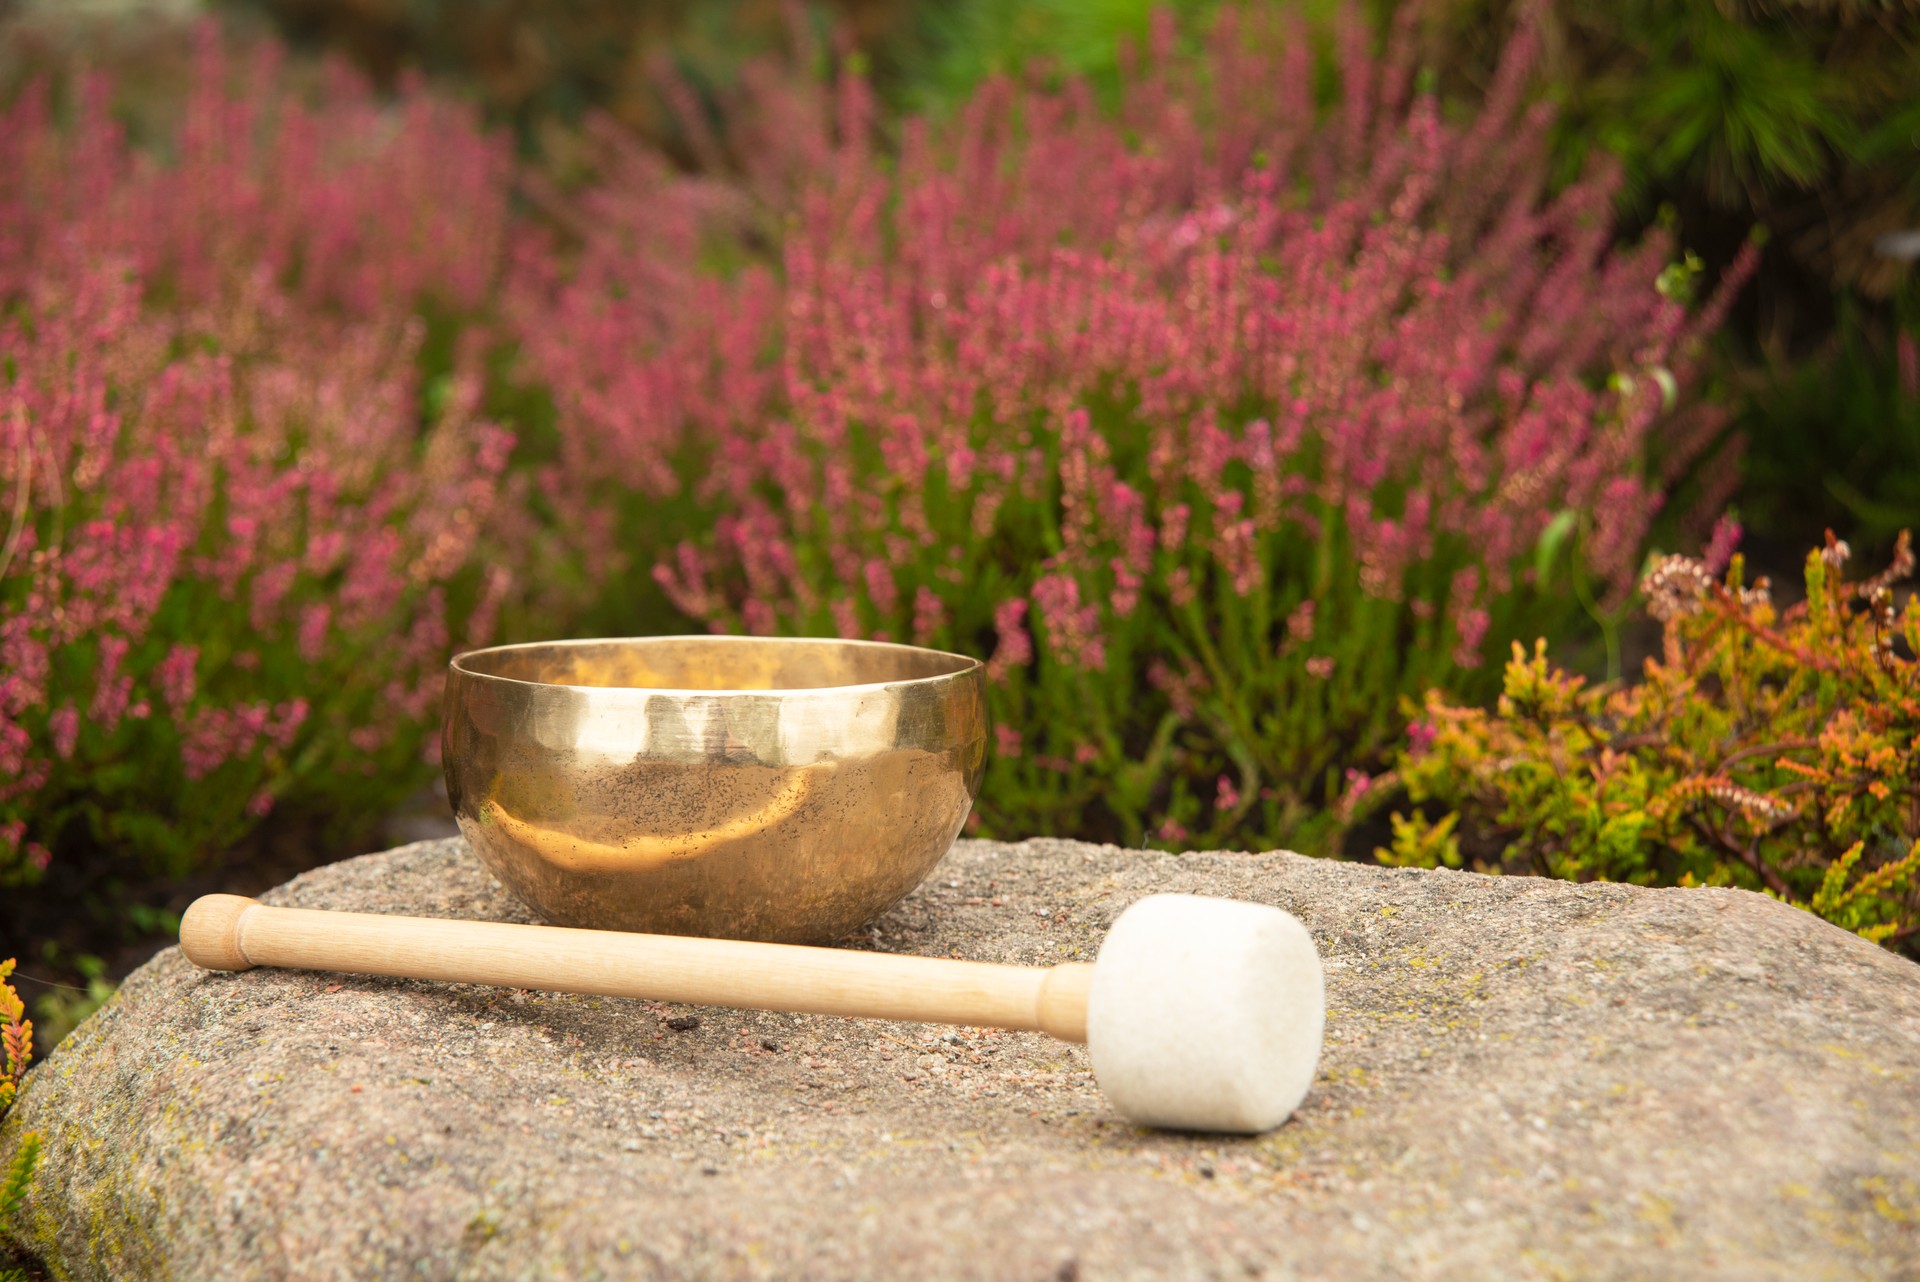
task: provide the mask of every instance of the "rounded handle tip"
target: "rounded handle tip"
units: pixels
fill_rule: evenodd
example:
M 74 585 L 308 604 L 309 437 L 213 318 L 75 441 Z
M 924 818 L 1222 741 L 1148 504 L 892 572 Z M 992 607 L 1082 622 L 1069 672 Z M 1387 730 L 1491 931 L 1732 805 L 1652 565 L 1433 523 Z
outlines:
M 228 971 L 249 970 L 253 964 L 242 949 L 240 935 L 241 919 L 249 909 L 258 906 L 258 900 L 226 893 L 202 896 L 191 904 L 181 919 L 180 944 L 183 954 L 201 968 Z

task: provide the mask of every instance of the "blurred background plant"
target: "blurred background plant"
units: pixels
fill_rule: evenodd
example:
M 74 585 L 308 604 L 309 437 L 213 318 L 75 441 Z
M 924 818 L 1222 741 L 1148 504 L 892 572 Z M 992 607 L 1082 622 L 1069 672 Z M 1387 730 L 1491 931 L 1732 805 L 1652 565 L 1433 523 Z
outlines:
M 1364 6 L 1382 29 L 1396 12 L 1419 12 L 1422 62 L 1453 111 L 1483 100 L 1508 35 L 1524 13 L 1540 30 L 1542 87 L 1559 109 L 1550 144 L 1553 180 L 1572 182 L 1598 154 L 1619 160 L 1624 178 L 1616 193 L 1623 236 L 1660 222 L 1714 271 L 1728 266 L 1757 226 L 1770 233 L 1762 259 L 1723 333 L 1714 362 L 1746 446 L 1741 505 L 1769 563 L 1790 571 L 1794 551 L 1831 526 L 1853 532 L 1864 550 L 1887 554 L 1894 531 L 1920 509 L 1920 451 L 1908 426 L 1914 395 L 1900 391 L 1899 346 L 1919 332 L 1913 298 L 1920 255 L 1920 6 L 1895 0 L 1371 0 Z M 1117 85 L 1119 37 L 1141 37 L 1154 6 L 1133 0 L 1086 4 L 962 0 L 923 9 L 901 56 L 917 102 L 948 110 L 986 75 L 1038 62 Z M 1176 7 L 1199 21 L 1218 9 L 1214 0 L 1190 0 Z M 1300 0 L 1300 11 L 1326 15 L 1338 5 Z
M 962 0 L 955 4 L 919 6 L 899 36 L 904 95 L 911 105 L 937 115 L 949 114 L 992 76 L 1018 80 L 1031 73 L 1085 80 L 1106 103 L 1116 102 L 1123 89 L 1122 50 L 1145 45 L 1158 14 L 1173 14 L 1189 42 L 1204 31 L 1221 7 L 1220 0 L 1178 0 L 1170 5 L 1143 0 Z M 1302 15 L 1325 19 L 1335 7 L 1319 0 L 1294 7 Z
M 910 126 L 896 167 L 849 159 L 814 193 L 788 242 L 781 402 L 769 427 L 736 419 L 713 473 L 721 493 L 754 496 L 658 572 L 683 610 L 731 629 L 889 637 L 991 655 L 1000 740 L 977 813 L 991 834 L 1073 833 L 1133 844 L 1293 843 L 1324 850 L 1339 820 L 1327 803 L 1399 733 L 1398 699 L 1436 685 L 1471 697 L 1488 684 L 1480 659 L 1489 639 L 1563 631 L 1583 615 L 1568 577 L 1606 603 L 1628 595 L 1650 525 L 1672 486 L 1715 448 L 1722 419 L 1695 397 L 1698 352 L 1721 307 L 1694 315 L 1655 285 L 1672 251 L 1662 236 L 1610 253 L 1609 173 L 1549 195 L 1545 185 L 1547 113 L 1524 105 L 1533 43 L 1517 38 L 1489 109 L 1456 129 L 1415 91 L 1407 43 L 1376 61 L 1358 24 L 1343 30 L 1342 99 L 1327 113 L 1315 106 L 1307 44 L 1284 24 L 1255 17 L 1217 25 L 1201 58 L 1178 57 L 1169 21 L 1111 117 L 1083 94 L 988 84 L 949 127 Z M 1702 531 L 1725 492 L 1701 495 Z
M 1903 277 L 1902 265 L 1874 252 L 1879 237 L 1920 225 L 1920 100 L 1920 9 L 1876 0 L 1693 0 L 1671 5 L 1639 0 L 1444 0 L 1425 7 L 1429 57 L 1447 85 L 1467 94 L 1489 76 L 1501 34 L 1524 10 L 1543 30 L 1545 82 L 1561 108 L 1555 152 L 1569 177 L 1597 150 L 1621 159 L 1627 180 L 1623 195 L 1628 214 L 1650 219 L 1664 201 L 1674 205 L 1686 243 L 1703 252 L 1737 245 L 1756 222 L 1774 232 L 1775 250 L 1746 306 L 1769 347 L 1790 347 L 1802 324 L 1793 309 L 1811 305 L 1810 332 L 1823 330 L 1821 298 L 1832 284 L 1884 299 Z M 1790 267 L 1799 274 L 1798 291 L 1785 275 Z
M 128 886 L 201 872 L 279 805 L 325 819 L 324 836 L 346 840 L 422 784 L 447 646 L 489 634 L 511 574 L 475 556 L 478 539 L 517 492 L 502 476 L 514 438 L 479 414 L 480 347 L 469 341 L 435 352 L 426 309 L 479 308 L 505 255 L 508 155 L 464 111 L 418 91 L 390 103 L 340 68 L 320 77 L 314 101 L 281 87 L 273 48 L 231 59 L 214 31 L 202 29 L 191 91 L 171 132 L 138 149 L 114 117 L 110 84 L 88 75 L 24 90 L 0 123 L 0 351 L 0 485 L 7 516 L 0 556 L 0 877 L 9 939 L 51 903 L 67 903 L 66 925 L 120 926 Z
M 1742 376 L 1748 386 L 1743 421 L 1751 440 L 1741 501 L 1744 516 L 1777 543 L 1810 544 L 1826 529 L 1845 530 L 1861 556 L 1890 556 L 1895 536 L 1920 516 L 1920 287 L 1903 289 L 1883 316 L 1855 298 L 1844 301 L 1835 333 L 1802 360 L 1774 357 Z
M 895 636 L 975 651 L 994 660 L 1000 745 L 981 815 L 990 832 L 1371 850 L 1357 786 L 1375 776 L 1428 688 L 1468 706 L 1498 692 L 1493 656 L 1542 635 L 1581 673 L 1632 672 L 1633 583 L 1652 548 L 1691 547 L 1731 498 L 1767 566 L 1829 525 L 1881 555 L 1920 500 L 1916 10 L 1891 4 L 1432 0 L 1236 9 L 1101 3 L 714 0 L 671 8 L 620 3 L 0 0 L 0 345 L 0 945 L 66 986 L 35 999 L 50 1031 L 82 1015 L 210 878 L 255 888 L 374 840 L 377 821 L 429 777 L 438 664 L 468 640 L 722 627 Z
M 1729 262 L 1757 226 L 1769 233 L 1759 268 L 1723 330 L 1715 361 L 1745 447 L 1740 504 L 1767 568 L 1791 579 L 1797 552 L 1829 526 L 1853 535 L 1863 551 L 1889 555 L 1894 531 L 1912 521 L 1920 470 L 1900 352 L 1915 341 L 1916 261 L 1920 261 L 1920 5 L 1876 0 L 1541 0 L 1442 0 L 1427 7 L 1427 53 L 1446 93 L 1470 98 L 1489 76 L 1501 34 L 1521 10 L 1535 14 L 1543 32 L 1543 76 L 1561 110 L 1554 150 L 1563 180 L 1597 151 L 1621 160 L 1624 229 L 1664 220 L 1711 269 Z
M 1861 449 L 1808 447 L 1829 434 L 1831 411 L 1794 390 L 1833 380 L 1857 390 L 1895 385 L 1898 333 L 1913 334 L 1913 311 L 1893 301 L 1914 287 L 1920 230 L 1920 6 L 1898 0 L 1427 0 L 1291 0 L 1315 41 L 1315 94 L 1325 106 L 1338 83 L 1329 29 L 1339 13 L 1364 13 L 1381 32 L 1403 11 L 1419 18 L 1418 59 L 1451 118 L 1474 111 L 1492 85 L 1499 54 L 1524 13 L 1540 33 L 1540 88 L 1559 107 L 1549 144 L 1550 179 L 1571 183 L 1601 154 L 1621 162 L 1618 234 L 1630 240 L 1660 222 L 1714 274 L 1728 267 L 1757 226 L 1770 233 L 1753 282 L 1741 295 L 1714 356 L 1747 452 L 1742 500 L 1764 558 L 1789 572 L 1794 550 L 1824 527 L 1771 529 L 1772 513 L 1806 513 L 1803 490 L 1837 518 L 1898 499 L 1862 491 L 1859 504 L 1834 497 L 1869 480 Z M 347 50 L 385 78 L 419 66 L 479 96 L 494 114 L 546 139 L 545 153 L 573 155 L 572 130 L 597 107 L 662 145 L 683 164 L 702 164 L 697 134 L 725 114 L 721 101 L 749 65 L 784 46 L 795 28 L 847 31 L 890 118 L 904 108 L 951 116 L 986 78 L 1038 70 L 1087 78 L 1110 105 L 1122 80 L 1122 48 L 1144 43 L 1155 11 L 1177 13 L 1186 47 L 1200 44 L 1220 0 L 1077 2 L 842 0 L 827 5 L 734 0 L 668 7 L 574 0 L 538 5 L 490 0 L 454 20 L 433 0 L 375 0 L 346 7 L 305 0 L 224 0 L 223 12 L 265 16 L 304 44 Z M 1873 420 L 1840 416 L 1839 441 L 1872 435 Z M 658 69 L 670 66 L 684 95 L 665 93 Z M 1906 478 L 1920 471 L 1910 450 L 1897 459 Z

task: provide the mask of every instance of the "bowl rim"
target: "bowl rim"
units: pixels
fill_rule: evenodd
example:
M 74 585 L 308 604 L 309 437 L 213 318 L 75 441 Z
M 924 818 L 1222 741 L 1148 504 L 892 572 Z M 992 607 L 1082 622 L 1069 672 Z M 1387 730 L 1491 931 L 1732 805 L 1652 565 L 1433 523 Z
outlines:
M 448 661 L 449 672 L 469 679 L 496 682 L 525 688 L 690 697 L 785 697 L 820 696 L 934 685 L 984 673 L 986 663 L 972 656 L 904 643 L 833 637 L 767 637 L 744 634 L 697 633 L 634 637 L 570 638 L 514 643 L 470 649 L 454 654 Z M 463 666 L 465 661 L 484 655 L 521 650 L 652 643 L 671 641 L 827 644 L 877 650 L 905 651 L 955 660 L 960 666 L 951 672 L 900 680 L 802 687 L 741 689 L 731 688 L 683 688 L 659 686 L 590 686 L 558 682 L 534 681 L 482 672 Z

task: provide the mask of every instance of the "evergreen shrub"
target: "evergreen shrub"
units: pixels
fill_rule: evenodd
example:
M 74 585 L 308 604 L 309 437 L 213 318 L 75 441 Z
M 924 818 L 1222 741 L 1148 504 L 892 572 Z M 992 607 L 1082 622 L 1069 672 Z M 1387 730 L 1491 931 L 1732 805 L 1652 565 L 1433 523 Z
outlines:
M 1676 555 L 1655 563 L 1644 584 L 1650 612 L 1663 624 L 1663 648 L 1636 684 L 1594 687 L 1549 665 L 1544 642 L 1529 656 L 1516 642 L 1497 706 L 1489 712 L 1430 694 L 1398 763 L 1397 780 L 1423 812 L 1393 814 L 1394 841 L 1379 857 L 1399 864 L 1460 866 L 1657 885 L 1732 885 L 1757 890 L 1803 906 L 1876 942 L 1911 948 L 1920 935 L 1920 628 L 1920 597 L 1897 607 L 1894 589 L 1915 571 L 1910 537 L 1902 532 L 1890 567 L 1860 582 L 1841 579 L 1849 548 L 1832 537 L 1806 559 L 1806 600 L 1780 610 L 1764 578 L 1746 587 L 1738 557 L 1717 582 L 1708 562 Z

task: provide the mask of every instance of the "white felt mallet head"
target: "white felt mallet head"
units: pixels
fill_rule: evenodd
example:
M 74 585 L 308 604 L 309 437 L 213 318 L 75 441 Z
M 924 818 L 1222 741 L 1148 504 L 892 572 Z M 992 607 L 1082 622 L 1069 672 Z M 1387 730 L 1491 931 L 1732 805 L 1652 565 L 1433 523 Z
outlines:
M 1279 1125 L 1298 1107 L 1315 1077 L 1325 1022 L 1324 978 L 1318 953 L 1306 928 L 1291 914 L 1270 906 L 1193 895 L 1163 894 L 1136 901 L 1116 919 L 1097 955 L 1087 1005 L 1087 1037 L 1096 1080 L 1106 1098 L 1128 1119 L 1146 1126 L 1252 1134 Z

